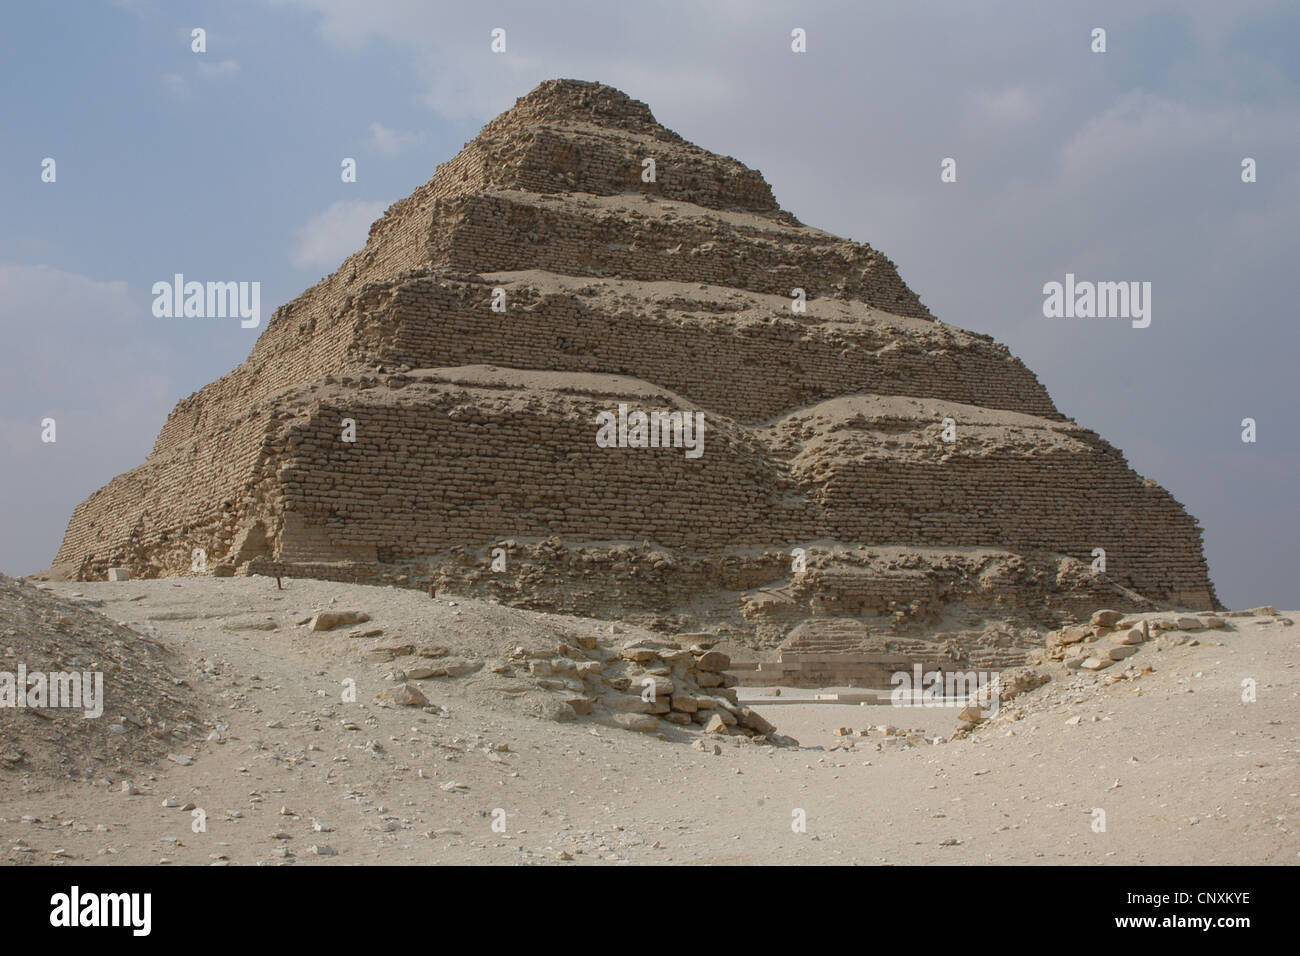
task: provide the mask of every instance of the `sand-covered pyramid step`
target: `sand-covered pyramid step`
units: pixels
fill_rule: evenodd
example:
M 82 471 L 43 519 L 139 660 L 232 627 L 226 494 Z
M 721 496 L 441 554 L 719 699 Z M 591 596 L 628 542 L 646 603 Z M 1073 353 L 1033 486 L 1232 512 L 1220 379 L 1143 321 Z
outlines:
M 207 562 L 195 560 L 195 547 L 211 554 L 210 543 L 232 537 L 241 516 L 266 505 L 264 484 L 276 465 L 268 459 L 281 412 L 271 404 L 256 406 L 235 417 L 212 416 L 181 433 L 177 431 L 138 467 L 117 477 L 77 505 L 52 566 L 59 576 L 103 581 L 110 567 L 128 567 L 136 578 L 206 570 Z
M 797 287 L 809 297 L 853 298 L 895 314 L 931 318 L 930 313 L 902 281 L 893 262 L 870 247 L 806 227 L 790 225 L 755 214 L 707 209 L 682 202 L 665 202 L 645 195 L 565 196 L 500 189 L 437 201 L 425 257 L 433 264 L 473 271 L 506 271 L 535 268 L 563 274 L 705 282 L 789 297 Z
M 488 125 L 455 158 L 439 166 L 433 178 L 388 208 L 371 227 L 365 248 L 346 258 L 338 270 L 284 309 L 286 314 L 311 318 L 357 296 L 367 283 L 387 280 L 430 265 L 461 265 L 454 242 L 462 240 L 510 265 L 470 265 L 470 270 L 532 268 L 539 263 L 517 264 L 535 243 L 490 217 L 508 215 L 514 223 L 529 221 L 537 228 L 564 227 L 554 236 L 562 260 L 575 269 L 573 236 L 607 246 L 581 273 L 618 264 L 617 244 L 600 237 L 597 219 L 587 201 L 609 198 L 679 203 L 683 220 L 676 233 L 682 243 L 699 239 L 734 211 L 753 235 L 739 240 L 734 249 L 759 253 L 771 237 L 800 236 L 797 219 L 780 210 L 760 172 L 691 144 L 655 121 L 646 105 L 602 84 L 563 80 L 544 83 Z M 867 247 L 808 230 L 813 246 L 835 246 L 870 268 L 883 308 L 889 295 L 929 316 L 902 284 L 887 259 Z M 803 285 L 817 295 L 835 294 L 819 287 L 854 281 L 851 270 L 814 251 L 805 261 L 829 266 L 831 272 L 806 274 Z M 696 251 L 717 272 L 723 264 L 705 248 Z M 657 240 L 672 235 L 667 219 L 653 230 Z M 654 181 L 643 179 L 646 158 L 655 159 Z M 778 230 L 767 237 L 763 222 Z M 753 269 L 741 271 L 759 281 Z M 560 205 L 539 210 L 542 202 Z M 672 215 L 671 208 L 654 215 Z M 634 206 L 629 211 L 648 217 Z
M 956 623 L 966 628 L 983 619 L 1013 619 L 1048 627 L 1061 613 L 1073 613 L 1117 596 L 1117 588 L 1107 577 L 1093 574 L 1090 564 L 1062 554 L 1040 551 L 1023 554 L 999 548 L 941 548 L 900 545 L 863 545 L 826 539 L 800 544 L 801 570 L 792 569 L 788 560 L 768 582 L 744 595 L 742 611 L 766 644 L 804 619 L 819 617 L 851 619 L 880 630 L 904 633 Z
M 703 434 L 676 430 L 684 415 L 696 430 L 703 413 L 675 394 L 632 378 L 471 367 L 416 371 L 362 387 L 343 382 L 301 389 L 284 400 L 301 412 L 280 437 L 285 447 L 277 477 L 283 493 L 284 523 L 278 542 L 283 561 L 320 559 L 332 554 L 384 562 L 407 560 L 443 549 L 451 542 L 480 543 L 502 535 L 558 535 L 582 539 L 650 539 L 674 546 L 708 548 L 736 538 L 772 540 L 784 522 L 779 477 L 760 442 L 739 425 L 718 415 L 706 416 Z M 627 447 L 600 447 L 600 414 L 628 417 Z M 640 437 L 659 446 L 637 447 L 632 414 L 679 416 Z M 339 439 L 343 420 L 356 422 L 356 442 Z
M 301 303 L 279 313 L 243 364 L 177 404 L 154 445 L 155 455 L 176 450 L 288 388 L 318 381 L 331 374 L 477 364 L 635 376 L 677 392 L 702 408 L 747 423 L 763 422 L 851 391 L 930 397 L 1060 419 L 1048 394 L 1029 369 L 992 339 L 936 321 L 898 316 L 852 300 L 811 299 L 805 312 L 792 312 L 789 298 L 694 282 L 618 280 L 559 275 L 539 270 L 467 275 L 429 268 L 365 287 L 357 296 L 309 318 L 300 312 Z M 506 312 L 493 311 L 493 295 L 503 289 Z
M 1020 553 L 1044 550 L 1091 562 L 1096 548 L 1104 549 L 1109 576 L 1144 596 L 1203 604 L 1209 600 L 1199 527 L 1169 493 L 1132 472 L 1121 454 L 1090 431 L 1071 423 L 929 399 L 848 395 L 796 413 L 766 430 L 766 437 L 790 462 L 791 474 L 808 499 L 819 507 L 825 535 L 844 540 L 924 546 L 1000 547 Z
M 853 391 L 933 397 L 1060 418 L 1044 388 L 1024 365 L 994 341 L 938 322 L 897 316 L 852 300 L 812 299 L 804 312 L 792 312 L 789 298 L 694 282 L 594 279 L 527 270 L 460 279 L 438 271 L 389 283 L 383 306 L 369 313 L 358 331 L 360 349 L 384 367 L 477 364 L 632 375 L 664 385 L 706 409 L 746 422 L 759 422 Z M 506 312 L 491 311 L 493 292 L 503 290 Z
M 716 209 L 736 209 L 776 216 L 793 221 L 793 217 L 781 212 L 763 175 L 734 159 L 704 150 L 657 123 L 648 106 L 602 84 L 570 80 L 546 81 L 486 126 L 458 157 L 439 168 L 429 190 L 433 196 L 505 188 L 539 192 L 577 192 L 606 195 L 628 191 L 632 184 L 648 193 Z M 647 159 L 654 161 L 654 178 L 648 175 Z

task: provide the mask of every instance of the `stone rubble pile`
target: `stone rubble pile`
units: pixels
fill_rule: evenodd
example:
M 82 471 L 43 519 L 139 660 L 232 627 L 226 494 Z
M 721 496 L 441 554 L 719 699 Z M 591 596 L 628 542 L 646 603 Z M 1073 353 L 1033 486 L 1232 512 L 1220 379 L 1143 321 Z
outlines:
M 1164 645 L 1186 642 L 1188 635 L 1209 629 L 1221 629 L 1227 627 L 1223 616 L 1210 613 L 1149 618 L 1130 618 L 1120 611 L 1104 609 L 1095 612 L 1087 624 L 1067 626 L 1047 635 L 1047 659 L 1062 662 L 1068 670 L 1100 671 L 1136 654 L 1142 644 L 1165 637 Z
M 738 702 L 735 677 L 726 672 L 732 659 L 714 648 L 716 641 L 707 635 L 689 635 L 689 644 L 653 637 L 640 637 L 613 647 L 594 633 L 583 633 L 553 647 L 514 647 L 505 658 L 497 661 L 452 657 L 444 646 L 414 643 L 376 646 L 364 652 L 365 661 L 395 664 L 393 685 L 378 695 L 387 704 L 422 708 L 438 713 L 420 685 L 430 679 L 481 676 L 485 681 L 514 682 L 514 687 L 492 682 L 491 687 L 503 687 L 502 696 L 519 696 L 525 689 L 543 692 L 547 699 L 544 715 L 559 722 L 587 719 L 634 732 L 660 734 L 674 727 L 721 737 L 746 737 L 751 743 L 779 746 L 797 745 L 797 741 L 777 733 L 776 727 L 754 709 Z
M 576 644 L 563 644 L 552 650 L 517 649 L 511 657 L 517 666 L 532 675 L 540 688 L 561 694 L 573 718 L 593 716 L 605 723 L 637 732 L 658 733 L 665 724 L 696 729 L 715 735 L 743 735 L 761 743 L 786 744 L 792 742 L 776 733 L 776 728 L 752 708 L 737 703 L 736 679 L 725 672 L 731 662 L 729 656 L 714 649 L 714 640 L 700 635 L 688 646 L 667 639 L 638 638 L 615 649 L 604 647 L 594 635 L 580 636 Z M 564 710 L 561 719 L 571 716 Z
M 1004 672 L 1000 678 L 999 706 L 995 714 L 986 708 L 971 706 L 962 711 L 956 737 L 962 737 L 991 720 L 1018 721 L 1026 714 L 1023 708 L 1005 706 L 1012 698 L 1049 682 L 1055 667 L 1063 666 L 1078 681 L 1108 684 L 1141 679 L 1155 670 L 1143 650 L 1163 651 L 1176 646 L 1198 647 L 1207 632 L 1232 632 L 1232 619 L 1253 618 L 1253 623 L 1281 627 L 1294 626 L 1293 620 L 1280 616 L 1272 605 L 1237 611 L 1186 613 L 1172 611 L 1132 615 L 1112 609 L 1099 609 L 1083 624 L 1069 624 L 1047 635 L 1046 648 L 1030 656 L 1030 665 Z

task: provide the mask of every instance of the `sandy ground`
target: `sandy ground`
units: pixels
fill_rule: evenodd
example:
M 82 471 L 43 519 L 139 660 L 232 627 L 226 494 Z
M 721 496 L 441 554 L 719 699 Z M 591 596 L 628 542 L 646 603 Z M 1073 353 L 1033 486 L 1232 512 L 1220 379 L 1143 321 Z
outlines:
M 456 678 L 420 682 L 444 714 L 378 706 L 375 695 L 391 684 L 392 664 L 365 663 L 344 634 L 312 634 L 292 623 L 337 598 L 338 607 L 365 609 L 388 636 L 428 636 L 453 645 L 460 630 L 480 641 L 485 628 L 526 627 L 528 614 L 468 600 L 435 601 L 412 591 L 294 580 L 280 593 L 267 578 L 52 585 L 53 593 L 105 600 L 101 612 L 169 645 L 220 741 L 196 739 L 189 767 L 164 761 L 133 774 L 134 796 L 122 792 L 122 779 L 48 782 L 0 772 L 0 859 L 11 865 L 74 862 L 115 864 L 620 863 L 795 863 L 924 864 L 1050 863 L 1289 864 L 1300 862 L 1297 706 L 1300 701 L 1300 629 L 1272 620 L 1232 619 L 1233 630 L 1202 632 L 1197 643 L 1158 651 L 1150 644 L 1126 663 L 1154 668 L 1138 679 L 1106 683 L 1105 674 L 1063 676 L 1004 707 L 1004 715 L 965 740 L 880 749 L 881 736 L 838 737 L 833 730 L 889 723 L 947 737 L 956 725 L 952 710 L 804 704 L 770 705 L 761 712 L 803 746 L 786 750 L 721 739 L 719 755 L 673 741 L 587 723 L 554 723 L 503 709 Z M 340 702 L 343 680 L 357 681 L 357 703 Z M 277 631 L 230 629 L 270 617 Z M 1256 680 L 1257 702 L 1241 700 L 1246 677 Z M 195 832 L 191 802 L 206 815 L 206 832 Z

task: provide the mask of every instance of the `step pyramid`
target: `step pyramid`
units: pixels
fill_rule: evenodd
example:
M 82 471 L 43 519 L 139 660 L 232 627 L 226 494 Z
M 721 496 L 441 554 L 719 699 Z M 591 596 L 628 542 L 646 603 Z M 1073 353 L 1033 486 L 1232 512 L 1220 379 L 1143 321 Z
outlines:
M 1041 618 L 1133 600 L 1202 608 L 1216 606 L 1197 523 L 1164 489 L 1132 472 L 1119 450 L 1062 415 L 1033 373 L 991 338 L 938 322 L 880 251 L 806 226 L 779 207 L 760 173 L 689 143 L 657 122 L 646 105 L 599 83 L 557 79 L 537 87 L 371 226 L 367 244 L 330 276 L 275 312 L 245 363 L 175 406 L 145 463 L 88 497 L 73 513 L 50 575 L 97 580 L 119 566 L 137 576 L 274 573 L 486 593 L 513 604 L 644 618 L 673 630 L 717 626 L 775 645 L 805 618 L 836 613 L 904 629 L 952 615 Z M 621 411 L 631 428 L 624 447 L 601 447 L 597 432 Z M 654 434 L 671 447 L 638 447 L 637 412 L 663 414 Z M 698 457 L 672 429 L 704 418 Z M 1106 573 L 1092 569 L 1096 548 L 1106 550 Z M 956 425 L 956 441 L 944 441 L 945 419 Z

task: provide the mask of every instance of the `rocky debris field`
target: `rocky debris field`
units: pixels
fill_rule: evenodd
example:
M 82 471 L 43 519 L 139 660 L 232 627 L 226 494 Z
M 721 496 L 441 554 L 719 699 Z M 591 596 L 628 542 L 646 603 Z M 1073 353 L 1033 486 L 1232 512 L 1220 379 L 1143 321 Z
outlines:
M 624 624 L 521 611 L 477 601 L 371 586 L 254 577 L 18 586 L 22 607 L 72 608 L 59 638 L 65 664 L 86 636 L 104 629 L 151 664 L 128 667 L 139 696 L 155 682 L 181 704 L 123 735 L 108 730 L 123 697 L 81 733 L 124 736 L 136 748 L 85 773 L 46 758 L 55 741 L 24 733 L 25 760 L 0 765 L 0 858 L 11 864 L 102 863 L 220 865 L 415 863 L 988 863 L 993 862 L 1296 863 L 1297 639 L 1289 617 L 1262 609 L 1246 615 L 1127 615 L 1091 623 L 1081 640 L 1053 640 L 1033 666 L 1002 675 L 1010 698 L 959 723 L 957 709 L 760 703 L 745 688 L 728 687 L 724 665 L 705 637 L 665 638 Z M 1140 649 L 1100 670 L 1069 665 L 1112 646 Z M 1149 639 L 1130 646 L 1119 639 L 1144 626 Z M 104 617 L 75 603 L 101 602 Z
M 751 737 L 756 744 L 791 745 L 797 742 L 784 737 L 755 709 L 739 705 L 729 656 L 713 648 L 718 641 L 708 634 L 684 635 L 675 641 L 639 628 L 560 615 L 523 612 L 463 598 L 424 596 L 408 590 L 370 588 L 371 593 L 384 595 L 378 623 L 369 611 L 346 609 L 331 595 L 328 607 L 294 621 L 293 629 L 320 636 L 315 645 L 324 653 L 346 655 L 379 679 L 378 704 L 422 709 L 425 713 L 439 714 L 439 705 L 429 699 L 452 687 L 485 706 L 561 722 L 587 720 L 664 738 L 698 732 Z M 222 625 L 225 630 L 280 631 L 282 618 L 272 613 L 260 618 L 231 620 Z M 295 589 L 322 601 L 332 586 L 303 581 Z M 502 638 L 527 639 L 516 645 Z
M 39 790 L 62 778 L 92 779 L 155 760 L 173 750 L 180 760 L 202 733 L 190 688 L 177 675 L 178 659 L 159 643 L 97 612 L 106 603 L 69 588 L 70 596 L 60 597 L 0 574 L 0 724 L 0 776 L 22 779 L 24 787 Z M 62 681 L 50 675 L 75 677 L 83 707 L 52 707 L 51 691 Z M 94 692 L 98 680 L 102 680 L 102 698 Z M 100 711 L 88 720 L 87 711 Z

